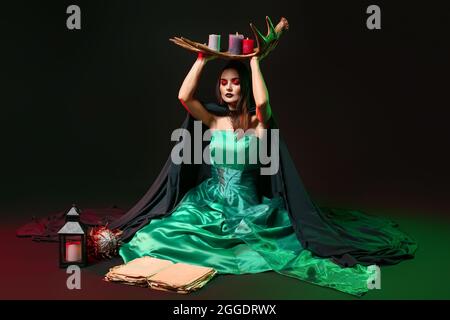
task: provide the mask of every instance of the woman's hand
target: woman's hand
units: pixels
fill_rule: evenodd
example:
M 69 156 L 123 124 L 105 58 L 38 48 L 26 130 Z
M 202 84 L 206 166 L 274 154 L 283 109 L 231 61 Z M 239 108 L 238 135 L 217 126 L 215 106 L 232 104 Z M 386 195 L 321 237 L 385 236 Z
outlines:
M 258 63 L 261 59 L 260 60 L 260 56 L 256 55 L 254 57 L 253 55 L 250 59 L 250 64 L 254 63 Z
M 202 52 L 198 52 L 198 54 L 197 59 L 206 62 L 213 60 L 217 58 L 217 56 L 209 54 Z

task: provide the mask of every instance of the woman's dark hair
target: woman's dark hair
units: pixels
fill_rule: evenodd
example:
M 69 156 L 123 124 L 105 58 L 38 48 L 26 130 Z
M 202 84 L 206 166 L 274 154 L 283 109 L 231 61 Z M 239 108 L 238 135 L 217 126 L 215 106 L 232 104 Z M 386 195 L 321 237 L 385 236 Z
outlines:
M 247 67 L 244 63 L 236 60 L 230 60 L 223 68 L 219 74 L 218 80 L 216 86 L 216 96 L 220 105 L 224 104 L 220 91 L 221 80 L 221 76 L 224 70 L 230 69 L 234 69 L 238 72 L 240 80 L 240 90 L 241 88 L 240 98 L 237 103 L 235 110 L 229 110 L 229 115 L 231 119 L 234 129 L 242 128 L 244 131 L 248 129 L 249 125 L 249 111 L 253 102 L 253 98 L 251 82 L 251 77 L 250 72 Z

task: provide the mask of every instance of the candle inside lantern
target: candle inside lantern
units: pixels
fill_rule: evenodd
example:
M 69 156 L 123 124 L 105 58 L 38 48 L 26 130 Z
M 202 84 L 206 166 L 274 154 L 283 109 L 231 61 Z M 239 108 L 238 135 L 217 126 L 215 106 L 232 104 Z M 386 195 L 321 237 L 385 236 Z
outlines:
M 243 42 L 242 47 L 243 45 L 243 54 L 249 54 L 253 53 L 254 49 L 254 40 L 247 38 L 248 39 L 244 39 Z
M 242 52 L 242 47 L 243 35 L 239 35 L 236 31 L 236 34 L 230 34 L 229 37 L 229 50 L 228 48 L 229 53 L 236 55 L 240 55 Z
M 220 51 L 221 48 L 220 43 L 221 36 L 219 35 L 214 34 L 210 34 L 209 37 L 208 47 L 213 50 L 218 51 Z
M 71 262 L 81 261 L 82 256 L 81 253 L 81 242 L 79 241 L 72 241 L 66 243 L 66 261 Z

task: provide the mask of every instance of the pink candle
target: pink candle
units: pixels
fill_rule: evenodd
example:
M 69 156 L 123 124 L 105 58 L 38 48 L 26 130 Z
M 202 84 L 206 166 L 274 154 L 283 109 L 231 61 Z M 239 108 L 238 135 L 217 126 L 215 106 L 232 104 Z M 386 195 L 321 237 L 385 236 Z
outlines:
M 254 40 L 248 38 L 243 40 L 243 54 L 250 54 L 254 52 Z
M 81 261 L 81 242 L 77 241 L 66 242 L 66 261 L 71 262 Z
M 229 53 L 236 55 L 240 55 L 242 52 L 242 46 L 243 36 L 237 33 L 235 34 L 230 34 L 229 37 L 229 47 L 228 49 Z

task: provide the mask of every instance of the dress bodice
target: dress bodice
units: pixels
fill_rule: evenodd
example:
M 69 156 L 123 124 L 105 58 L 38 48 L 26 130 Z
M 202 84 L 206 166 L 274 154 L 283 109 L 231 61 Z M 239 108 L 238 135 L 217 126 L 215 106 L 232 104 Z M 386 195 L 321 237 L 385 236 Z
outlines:
M 211 164 L 216 167 L 226 168 L 230 168 L 238 170 L 252 170 L 260 167 L 258 153 L 259 155 L 259 140 L 257 136 L 253 134 L 245 134 L 241 137 L 238 138 L 238 133 L 231 130 L 213 130 L 212 132 L 210 146 Z
M 239 202 L 257 202 L 257 188 L 256 183 L 259 172 L 260 163 L 258 155 L 259 153 L 259 141 L 258 137 L 252 134 L 246 134 L 238 138 L 238 134 L 231 130 L 212 130 L 210 146 L 211 176 L 215 186 L 215 190 L 219 192 L 223 198 L 227 199 L 228 205 L 235 205 Z

